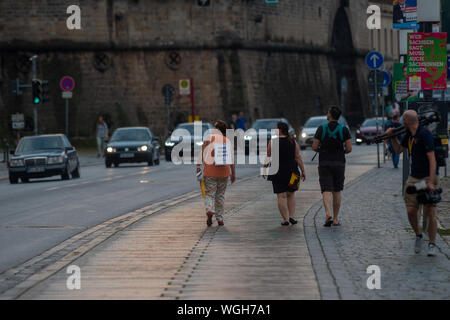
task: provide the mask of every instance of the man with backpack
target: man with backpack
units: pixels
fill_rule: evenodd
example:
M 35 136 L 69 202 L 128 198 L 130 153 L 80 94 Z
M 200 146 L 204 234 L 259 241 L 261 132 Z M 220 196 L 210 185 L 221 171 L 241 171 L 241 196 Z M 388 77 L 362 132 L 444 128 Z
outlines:
M 328 123 L 325 123 L 317 129 L 314 139 L 312 149 L 319 153 L 319 178 L 326 215 L 325 227 L 336 226 L 340 226 L 338 219 L 341 201 L 341 192 L 344 186 L 345 172 L 345 155 L 352 151 L 351 135 L 348 128 L 339 123 L 338 121 L 342 113 L 338 107 L 334 106 L 329 109 L 327 116 Z M 331 215 L 331 206 L 333 206 L 333 215 Z

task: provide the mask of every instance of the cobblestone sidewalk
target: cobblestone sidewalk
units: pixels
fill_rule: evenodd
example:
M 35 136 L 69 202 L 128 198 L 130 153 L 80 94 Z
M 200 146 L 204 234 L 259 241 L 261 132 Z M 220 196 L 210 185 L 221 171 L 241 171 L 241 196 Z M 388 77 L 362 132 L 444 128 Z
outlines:
M 322 298 L 327 299 L 450 299 L 450 252 L 448 244 L 438 237 L 439 254 L 435 257 L 426 257 L 426 240 L 421 254 L 414 254 L 414 233 L 409 225 L 401 192 L 401 170 L 385 168 L 375 169 L 348 185 L 343 194 L 343 204 L 341 210 L 341 227 L 323 228 L 325 213 L 320 203 L 312 208 L 305 218 L 305 230 Z M 371 290 L 367 289 L 367 280 L 370 275 L 366 271 L 370 265 L 378 265 L 381 270 L 381 290 Z

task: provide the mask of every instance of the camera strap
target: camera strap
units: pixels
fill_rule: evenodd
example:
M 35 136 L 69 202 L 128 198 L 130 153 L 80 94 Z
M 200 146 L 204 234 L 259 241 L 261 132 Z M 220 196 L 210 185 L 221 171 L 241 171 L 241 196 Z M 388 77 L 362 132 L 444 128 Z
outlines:
M 408 145 L 409 149 L 409 153 L 410 157 L 412 155 L 412 151 L 415 140 L 415 138 L 411 136 L 409 138 Z

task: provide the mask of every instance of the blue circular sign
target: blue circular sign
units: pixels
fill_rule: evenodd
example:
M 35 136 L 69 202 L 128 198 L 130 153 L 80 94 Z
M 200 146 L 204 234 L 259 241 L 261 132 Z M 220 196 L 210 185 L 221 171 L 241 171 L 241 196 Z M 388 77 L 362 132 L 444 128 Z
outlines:
M 369 68 L 373 70 L 374 70 L 380 69 L 384 62 L 384 58 L 382 54 L 376 51 L 371 51 L 366 57 L 366 63 Z
M 383 77 L 384 75 L 384 80 L 381 86 L 384 87 L 388 87 L 391 82 L 391 77 L 390 73 L 386 71 L 382 71 Z

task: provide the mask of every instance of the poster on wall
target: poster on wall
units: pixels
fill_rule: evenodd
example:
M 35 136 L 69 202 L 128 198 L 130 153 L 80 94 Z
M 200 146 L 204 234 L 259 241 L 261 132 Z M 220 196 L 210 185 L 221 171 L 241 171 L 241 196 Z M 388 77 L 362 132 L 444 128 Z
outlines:
M 409 33 L 408 38 L 407 75 L 408 79 L 408 89 L 413 91 L 422 90 L 445 90 L 447 86 L 447 33 Z
M 393 0 L 393 29 L 419 29 L 419 26 L 417 16 L 417 0 Z
M 418 95 L 419 91 L 412 91 L 408 90 L 407 77 L 407 65 L 402 63 L 394 63 L 393 89 L 394 101 L 398 103 L 403 102 L 410 102 L 417 101 L 419 96 Z

